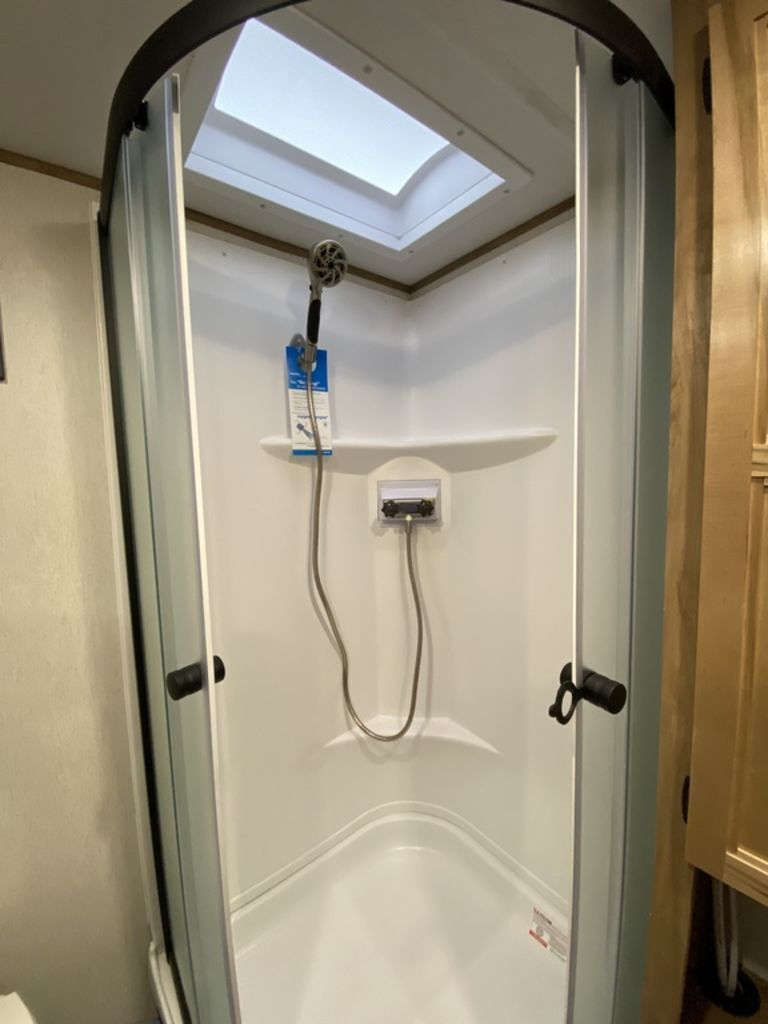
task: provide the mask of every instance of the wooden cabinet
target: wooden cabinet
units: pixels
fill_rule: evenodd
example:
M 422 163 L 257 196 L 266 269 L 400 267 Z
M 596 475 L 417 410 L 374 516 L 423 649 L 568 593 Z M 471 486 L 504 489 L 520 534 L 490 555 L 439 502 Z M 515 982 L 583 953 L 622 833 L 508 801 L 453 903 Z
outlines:
M 768 906 L 768 443 L 768 0 L 724 0 L 709 9 L 709 27 L 712 91 L 713 203 L 711 321 L 702 520 L 702 533 L 687 858 L 696 866 Z

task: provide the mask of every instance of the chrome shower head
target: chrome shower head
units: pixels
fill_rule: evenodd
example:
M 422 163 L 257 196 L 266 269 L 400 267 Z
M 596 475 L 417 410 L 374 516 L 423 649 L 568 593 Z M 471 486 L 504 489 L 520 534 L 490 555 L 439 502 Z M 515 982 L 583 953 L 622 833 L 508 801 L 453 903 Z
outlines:
M 309 374 L 315 361 L 319 332 L 321 309 L 321 296 L 324 288 L 333 287 L 340 283 L 346 275 L 348 266 L 345 250 L 339 243 L 333 240 L 325 240 L 316 244 L 308 254 L 308 265 L 310 277 L 310 299 L 307 317 L 306 337 L 300 362 L 300 368 Z
M 346 275 L 348 267 L 346 252 L 340 244 L 333 240 L 325 240 L 316 244 L 308 254 L 308 263 L 312 293 L 314 298 L 320 298 L 321 293 L 324 288 L 339 285 Z

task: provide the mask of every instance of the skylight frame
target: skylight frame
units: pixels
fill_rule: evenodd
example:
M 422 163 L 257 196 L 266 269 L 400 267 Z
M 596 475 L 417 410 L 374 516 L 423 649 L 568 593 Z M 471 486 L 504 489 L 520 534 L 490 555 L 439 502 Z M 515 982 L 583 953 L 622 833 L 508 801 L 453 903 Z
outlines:
M 307 232 L 345 233 L 367 247 L 384 251 L 391 260 L 406 259 L 418 242 L 420 248 L 445 227 L 465 221 L 469 216 L 529 182 L 533 175 L 514 156 L 464 124 L 431 97 L 407 80 L 377 63 L 374 58 L 300 11 L 278 11 L 267 18 L 278 33 L 318 56 L 366 88 L 375 82 L 375 91 L 445 139 L 461 137 L 461 148 L 449 143 L 419 169 L 396 196 L 362 181 L 217 109 L 215 101 L 219 84 L 243 28 L 230 36 L 226 50 L 216 57 L 218 68 L 199 95 L 209 100 L 185 162 L 185 170 L 197 187 L 219 193 L 223 200 L 246 205 L 255 198 L 270 224 L 269 233 L 281 235 L 274 218 L 284 220 L 289 238 Z M 276 153 L 288 159 L 279 167 L 273 163 Z

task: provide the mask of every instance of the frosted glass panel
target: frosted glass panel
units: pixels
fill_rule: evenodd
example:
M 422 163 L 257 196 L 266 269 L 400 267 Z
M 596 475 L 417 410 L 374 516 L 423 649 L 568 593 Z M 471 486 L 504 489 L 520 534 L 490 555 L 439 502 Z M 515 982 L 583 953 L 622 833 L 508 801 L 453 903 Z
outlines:
M 105 278 L 110 294 L 110 361 L 113 384 L 113 399 L 121 427 L 121 478 L 123 498 L 129 511 L 125 518 L 131 525 L 131 539 L 128 550 L 134 586 L 132 597 L 134 617 L 141 621 L 141 647 L 135 659 L 149 709 L 149 723 L 154 754 L 152 778 L 157 806 L 158 850 L 159 854 L 158 873 L 162 877 L 166 895 L 163 916 L 165 954 L 172 958 L 185 991 L 190 993 L 190 1012 L 196 1012 L 177 837 L 167 718 L 153 534 L 139 358 L 145 342 L 138 337 L 144 323 L 134 306 L 134 272 L 137 257 L 133 227 L 136 213 L 129 182 L 127 145 L 124 141 L 117 169 L 109 230 Z
M 634 432 L 633 402 L 634 348 L 626 344 L 624 294 L 625 210 L 624 163 L 625 119 L 632 116 L 636 85 L 617 88 L 611 77 L 610 53 L 588 38 L 577 36 L 577 229 L 578 233 L 576 511 L 573 665 L 577 682 L 585 667 L 626 684 L 628 677 L 631 570 Z M 615 717 L 582 702 L 576 714 L 576 762 L 573 919 L 569 1021 L 576 1024 L 612 1021 L 622 879 L 626 736 L 626 711 Z
M 633 272 L 639 302 L 632 307 L 639 349 L 637 377 L 637 447 L 634 519 L 635 571 L 633 581 L 627 767 L 628 771 L 624 878 L 615 1021 L 639 1024 L 653 879 L 663 630 L 664 567 L 669 429 L 674 245 L 674 132 L 645 87 L 639 86 L 639 129 L 636 139 L 637 160 L 638 230 Z
M 146 672 L 154 732 L 168 732 L 154 751 L 158 759 L 168 758 L 173 790 L 159 804 L 164 844 L 171 843 L 169 819 L 173 811 L 180 886 L 166 891 L 172 912 L 170 944 L 188 958 L 191 970 L 181 971 L 184 994 L 194 1024 L 227 1024 L 240 1019 L 234 993 L 229 918 L 219 846 L 215 712 L 204 549 L 202 541 L 195 400 L 192 377 L 178 115 L 178 80 L 174 76 L 159 84 L 148 98 L 147 129 L 132 131 L 126 146 L 131 198 L 131 266 L 136 324 L 135 351 L 144 421 L 144 441 L 159 626 L 159 650 Z M 175 702 L 167 695 L 165 683 L 169 673 L 187 666 L 199 666 L 203 689 Z M 128 438 L 128 448 L 139 446 L 139 437 Z
M 573 658 L 577 681 L 587 668 L 625 684 L 629 695 L 626 709 L 615 717 L 582 702 L 576 716 L 576 758 L 573 925 L 569 1022 L 633 1024 L 639 1017 L 646 921 L 652 869 L 658 702 L 660 675 L 669 389 L 671 254 L 671 132 L 654 106 L 650 136 L 646 100 L 638 83 L 615 84 L 609 52 L 592 40 L 577 34 L 577 207 L 578 263 L 575 570 Z

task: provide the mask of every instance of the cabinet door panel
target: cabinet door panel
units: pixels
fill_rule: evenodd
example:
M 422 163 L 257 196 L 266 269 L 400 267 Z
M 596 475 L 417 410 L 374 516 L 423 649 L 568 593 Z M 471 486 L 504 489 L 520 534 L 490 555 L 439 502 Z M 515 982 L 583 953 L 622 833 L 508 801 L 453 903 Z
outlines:
M 729 848 L 726 854 L 726 877 L 737 875 L 736 886 L 768 902 L 768 516 L 766 509 L 768 494 L 763 480 L 758 478 L 753 484 L 750 544 L 750 585 L 748 590 L 747 615 L 745 623 L 745 675 L 742 697 L 741 726 L 735 762 L 740 795 L 733 819 Z
M 726 0 L 710 9 L 710 29 L 713 93 L 713 244 L 712 308 L 693 749 L 687 854 L 693 864 L 768 905 L 768 670 L 766 607 L 768 600 L 768 516 L 765 512 L 768 472 L 766 461 L 768 329 L 768 260 L 766 256 L 768 203 L 768 4 L 765 0 Z

